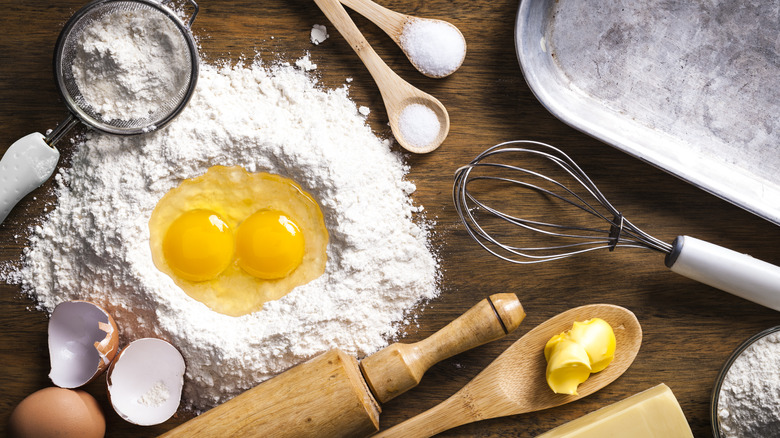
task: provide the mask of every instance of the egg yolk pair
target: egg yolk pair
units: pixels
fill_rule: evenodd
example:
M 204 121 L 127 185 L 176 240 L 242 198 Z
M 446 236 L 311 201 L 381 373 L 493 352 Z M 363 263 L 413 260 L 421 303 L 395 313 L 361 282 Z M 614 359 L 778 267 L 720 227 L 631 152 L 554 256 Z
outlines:
M 215 211 L 204 209 L 197 209 L 185 212 L 172 222 L 165 235 L 162 244 L 164 256 L 172 270 L 183 279 L 195 282 L 205 281 L 215 278 L 231 264 L 235 256 L 240 267 L 252 276 L 268 280 L 283 278 L 287 276 L 300 265 L 304 257 L 305 245 L 304 237 L 296 223 L 285 213 L 275 210 L 259 210 L 247 218 L 238 226 L 234 236 L 233 231 Z

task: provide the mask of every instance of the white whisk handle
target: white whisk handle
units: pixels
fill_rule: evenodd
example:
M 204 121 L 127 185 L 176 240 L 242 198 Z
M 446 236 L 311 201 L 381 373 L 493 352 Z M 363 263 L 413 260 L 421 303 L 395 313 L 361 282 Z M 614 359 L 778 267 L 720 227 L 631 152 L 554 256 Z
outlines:
M 14 142 L 5 153 L 0 161 L 0 223 L 2 223 L 13 208 L 21 199 L 45 182 L 51 175 L 55 169 L 60 155 L 58 151 L 46 143 L 42 134 L 38 133 L 32 133 Z
M 698 239 L 688 236 L 678 236 L 673 243 L 673 249 L 666 259 L 666 264 L 672 271 L 687 277 L 775 310 L 780 311 L 780 267 L 732 250 Z

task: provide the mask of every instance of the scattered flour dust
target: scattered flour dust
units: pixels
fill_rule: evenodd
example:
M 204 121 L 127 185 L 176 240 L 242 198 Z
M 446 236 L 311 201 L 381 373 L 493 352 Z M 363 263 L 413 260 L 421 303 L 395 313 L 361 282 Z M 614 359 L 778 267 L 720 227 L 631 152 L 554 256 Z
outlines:
M 408 169 L 399 153 L 391 151 L 389 141 L 376 138 L 344 88 L 322 90 L 306 73 L 290 65 L 266 66 L 260 64 L 225 66 L 202 65 L 196 93 L 183 113 L 164 130 L 138 136 L 111 136 L 90 132 L 77 148 L 70 168 L 62 169 L 56 176 L 57 207 L 34 229 L 20 265 L 5 276 L 38 301 L 40 309 L 50 312 L 62 300 L 86 299 L 106 308 L 116 318 L 123 344 L 141 337 L 159 337 L 169 341 L 182 352 L 187 366 L 183 403 L 188 409 L 205 410 L 289 368 L 335 346 L 360 357 L 378 350 L 398 333 L 410 308 L 438 294 L 439 263 L 429 246 L 428 224 L 417 217 L 423 208 L 413 205 L 410 195 L 416 186 L 405 178 Z M 241 165 L 249 170 L 275 173 L 297 181 L 320 202 L 330 236 L 326 271 L 320 278 L 297 288 L 279 300 L 267 303 L 261 311 L 240 317 L 223 316 L 192 299 L 154 266 L 150 255 L 148 220 L 158 200 L 184 179 L 201 175 L 212 165 Z
M 138 404 L 148 407 L 158 407 L 163 405 L 170 397 L 170 393 L 167 387 L 163 381 L 158 381 L 150 388 L 137 400 Z
M 318 45 L 328 39 L 329 37 L 326 26 L 317 24 L 314 24 L 310 32 L 310 40 L 313 45 Z

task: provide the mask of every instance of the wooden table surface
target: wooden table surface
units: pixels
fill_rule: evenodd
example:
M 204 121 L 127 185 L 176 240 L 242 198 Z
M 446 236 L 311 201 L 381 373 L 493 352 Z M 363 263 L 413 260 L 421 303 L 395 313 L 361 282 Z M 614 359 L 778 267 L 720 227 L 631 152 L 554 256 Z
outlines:
M 443 275 L 441 296 L 421 311 L 418 326 L 408 328 L 407 342 L 425 338 L 488 294 L 507 291 L 518 293 L 528 315 L 518 331 L 504 339 L 433 366 L 419 387 L 383 406 L 381 425 L 384 429 L 437 404 L 461 387 L 526 331 L 555 314 L 575 306 L 592 303 L 611 303 L 632 309 L 644 328 L 644 342 L 633 366 L 613 384 L 585 399 L 547 411 L 485 421 L 456 428 L 441 436 L 529 437 L 662 382 L 672 388 L 696 436 L 710 436 L 709 397 L 717 372 L 731 351 L 750 335 L 779 323 L 778 313 L 668 272 L 659 253 L 639 250 L 604 252 L 533 266 L 515 266 L 495 259 L 471 241 L 455 214 L 450 195 L 454 170 L 487 147 L 506 140 L 531 139 L 555 144 L 574 157 L 618 208 L 638 226 L 669 243 L 677 234 L 689 234 L 780 265 L 780 228 L 568 127 L 548 113 L 528 89 L 518 65 L 513 43 L 517 0 L 381 0 L 384 5 L 399 12 L 449 20 L 460 28 L 468 43 L 468 55 L 461 69 L 448 79 L 427 79 L 412 68 L 401 52 L 376 26 L 354 14 L 356 22 L 377 51 L 402 77 L 441 100 L 450 112 L 452 128 L 442 148 L 426 156 L 409 156 L 410 177 L 419 187 L 414 197 L 436 221 L 435 243 L 439 246 Z M 371 107 L 369 122 L 379 135 L 388 135 L 386 116 L 378 90 L 357 57 L 311 1 L 299 0 L 229 1 L 203 0 L 194 28 L 207 58 L 234 60 L 259 53 L 264 61 L 292 61 L 309 52 L 324 87 L 339 87 L 351 76 L 350 94 L 357 104 Z M 55 88 L 51 70 L 52 49 L 63 23 L 82 4 L 82 0 L 2 0 L 0 18 L 0 151 L 27 133 L 52 128 L 67 114 Z M 0 297 L 0 430 L 4 430 L 12 408 L 31 392 L 49 385 L 45 314 L 31 310 L 34 302 L 20 295 L 18 286 L 1 284 Z M 30 229 L 56 201 L 49 183 L 25 199 L 0 228 L 0 263 L 19 261 Z M 187 419 L 185 413 L 157 427 L 143 428 L 124 423 L 108 406 L 102 382 L 86 387 L 106 408 L 109 436 L 153 436 Z M 331 38 L 316 47 L 308 35 L 313 24 L 327 24 Z M 63 141 L 59 146 L 66 158 L 70 154 L 69 142 Z

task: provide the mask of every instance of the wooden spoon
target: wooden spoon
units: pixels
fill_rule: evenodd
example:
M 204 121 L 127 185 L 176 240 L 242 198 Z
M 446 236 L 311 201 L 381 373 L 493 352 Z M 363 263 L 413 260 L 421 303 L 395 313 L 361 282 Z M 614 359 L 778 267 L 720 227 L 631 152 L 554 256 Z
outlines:
M 517 341 L 458 392 L 440 404 L 402 423 L 379 433 L 374 437 L 428 437 L 460 425 L 486 419 L 532 412 L 568 403 L 591 394 L 609 384 L 625 372 L 632 363 L 640 347 L 642 336 L 641 326 L 633 313 L 622 307 L 605 304 L 596 304 L 575 308 L 557 315 L 533 329 Z M 591 375 L 578 389 L 578 395 L 568 395 L 554 394 L 547 384 L 545 376 L 546 364 L 543 351 L 546 342 L 553 336 L 570 329 L 574 321 L 583 321 L 595 317 L 602 318 L 612 326 L 616 336 L 616 349 L 614 361 L 603 371 Z
M 465 58 L 465 50 L 461 59 L 456 68 L 449 72 L 439 75 L 433 74 L 420 67 L 414 57 L 411 56 L 401 39 L 405 26 L 410 22 L 417 20 L 423 20 L 434 22 L 442 23 L 453 28 L 458 34 L 463 42 L 464 48 L 466 47 L 465 39 L 459 29 L 450 23 L 442 20 L 420 18 L 396 12 L 377 4 L 370 0 L 341 0 L 341 3 L 358 13 L 362 15 L 382 29 L 401 49 L 415 68 L 423 74 L 432 78 L 443 78 L 455 72 L 462 64 Z
M 401 78 L 386 65 L 365 39 L 345 10 L 338 0 L 313 0 L 345 39 L 349 43 L 368 69 L 379 89 L 386 108 L 391 128 L 396 139 L 403 148 L 415 153 L 425 153 L 433 151 L 440 146 L 449 132 L 450 122 L 447 110 L 436 98 L 416 88 Z M 404 136 L 399 121 L 401 114 L 406 107 L 413 104 L 420 104 L 433 111 L 439 123 L 439 132 L 432 141 L 427 144 L 422 145 L 410 143 Z

